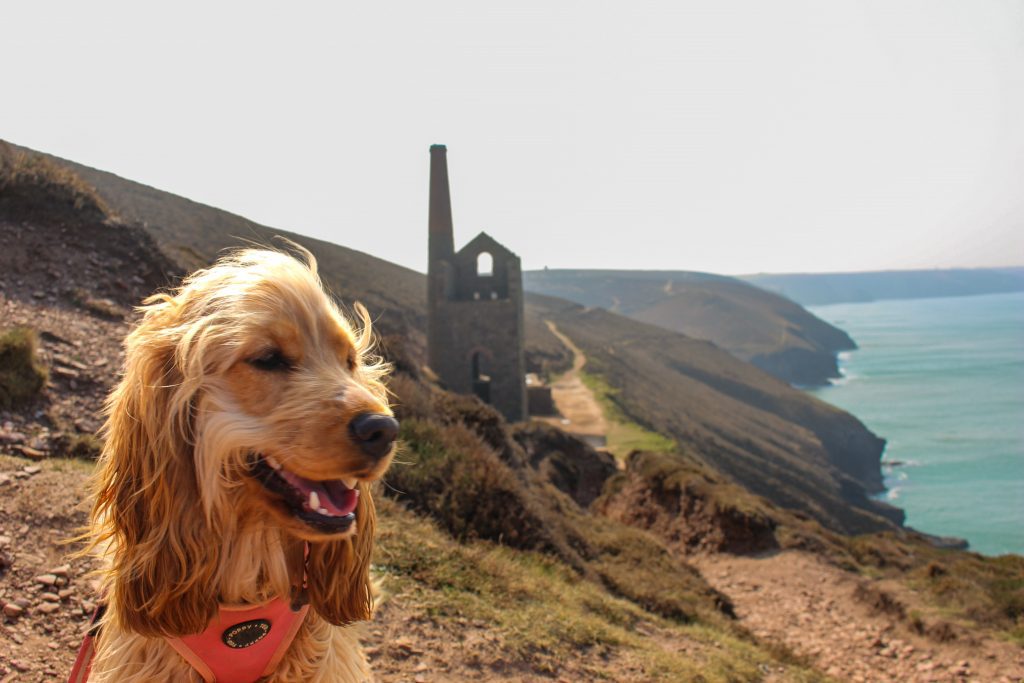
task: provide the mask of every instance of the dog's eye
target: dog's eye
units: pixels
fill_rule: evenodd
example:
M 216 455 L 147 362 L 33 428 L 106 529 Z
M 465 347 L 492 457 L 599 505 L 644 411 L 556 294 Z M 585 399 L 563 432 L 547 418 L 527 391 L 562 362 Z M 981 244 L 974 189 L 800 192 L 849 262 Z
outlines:
M 354 352 L 350 352 L 347 357 L 347 365 L 349 370 L 353 372 L 355 371 L 358 365 L 356 354 Z
M 265 371 L 283 371 L 292 369 L 292 366 L 288 359 L 278 350 L 270 350 L 255 358 L 250 359 L 248 362 L 257 369 Z

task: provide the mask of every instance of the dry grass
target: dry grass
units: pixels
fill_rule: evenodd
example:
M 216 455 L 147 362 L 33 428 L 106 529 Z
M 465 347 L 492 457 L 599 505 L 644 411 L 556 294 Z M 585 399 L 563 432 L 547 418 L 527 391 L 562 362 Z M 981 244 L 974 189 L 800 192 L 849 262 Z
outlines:
M 75 218 L 85 221 L 104 221 L 112 216 L 110 209 L 94 188 L 68 167 L 59 164 L 46 157 L 29 151 L 17 150 L 0 139 L 0 192 L 5 210 L 34 215 L 44 215 L 65 220 Z
M 957 624 L 969 630 L 980 627 L 993 629 L 1024 646 L 1024 557 L 1017 555 L 987 557 L 976 553 L 935 548 L 924 539 L 912 534 L 905 537 L 887 533 L 852 538 L 847 542 L 850 552 L 864 571 L 872 575 L 897 579 L 923 596 L 930 608 L 927 613 L 915 615 L 925 631 L 941 627 L 942 621 Z
M 0 333 L 0 408 L 10 408 L 28 401 L 37 395 L 45 385 L 48 375 L 46 368 L 40 363 L 37 357 L 39 340 L 35 331 L 24 327 L 16 327 Z
M 587 678 L 616 681 L 621 672 L 604 665 L 606 661 L 630 664 L 632 680 L 690 681 L 761 681 L 765 671 L 785 667 L 788 681 L 816 681 L 821 677 L 728 628 L 706 624 L 683 624 L 652 613 L 630 601 L 615 597 L 593 582 L 579 581 L 575 571 L 550 555 L 515 550 L 485 541 L 455 542 L 433 524 L 386 500 L 382 502 L 375 569 L 383 578 L 384 594 L 417 605 L 432 618 L 442 621 L 466 621 L 483 626 L 512 663 L 544 675 L 557 675 L 567 659 L 594 661 Z

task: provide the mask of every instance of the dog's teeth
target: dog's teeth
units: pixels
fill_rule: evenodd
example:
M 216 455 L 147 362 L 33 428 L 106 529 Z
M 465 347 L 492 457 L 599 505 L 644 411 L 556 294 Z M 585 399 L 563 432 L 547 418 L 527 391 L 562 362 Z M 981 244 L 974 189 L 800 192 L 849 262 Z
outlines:
M 347 488 L 351 489 L 355 489 L 357 485 L 357 478 L 342 478 L 341 481 Z
M 311 510 L 318 511 L 320 508 L 320 504 L 319 497 L 316 491 L 311 491 L 309 495 L 308 505 Z
M 272 456 L 266 456 L 265 459 L 268 464 L 275 470 L 280 470 L 282 467 L 280 463 Z
M 317 512 L 322 515 L 329 515 L 328 511 L 324 508 L 318 508 Z

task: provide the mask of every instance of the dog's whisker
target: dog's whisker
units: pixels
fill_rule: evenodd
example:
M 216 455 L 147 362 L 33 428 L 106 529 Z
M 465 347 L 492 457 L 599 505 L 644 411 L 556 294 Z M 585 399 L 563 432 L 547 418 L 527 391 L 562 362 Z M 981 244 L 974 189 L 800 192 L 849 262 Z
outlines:
M 390 483 L 387 479 L 381 479 L 380 481 L 383 486 L 395 493 L 399 495 L 406 495 L 406 492 L 402 491 L 398 489 L 392 485 Z

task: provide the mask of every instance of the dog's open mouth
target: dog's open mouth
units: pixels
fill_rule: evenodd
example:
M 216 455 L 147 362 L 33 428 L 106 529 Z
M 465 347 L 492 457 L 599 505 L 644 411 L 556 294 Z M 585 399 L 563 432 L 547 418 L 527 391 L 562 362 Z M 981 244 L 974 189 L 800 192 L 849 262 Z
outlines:
M 251 465 L 254 476 L 266 489 L 280 497 L 292 515 L 317 530 L 328 533 L 339 533 L 347 530 L 355 520 L 359 495 L 356 479 L 314 480 L 305 478 L 286 469 L 272 456 L 255 454 Z

